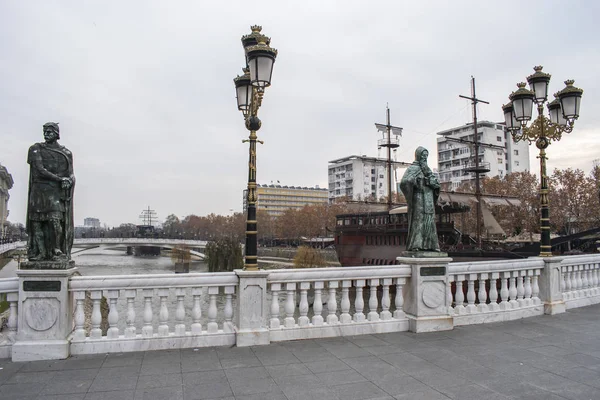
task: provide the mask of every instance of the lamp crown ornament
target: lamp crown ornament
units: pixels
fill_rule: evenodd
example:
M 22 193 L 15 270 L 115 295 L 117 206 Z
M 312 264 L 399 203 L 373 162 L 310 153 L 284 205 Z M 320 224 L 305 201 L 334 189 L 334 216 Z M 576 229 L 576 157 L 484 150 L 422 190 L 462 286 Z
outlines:
M 261 33 L 263 27 L 258 25 L 252 25 L 251 28 L 251 34 L 243 35 L 241 39 L 244 48 L 249 48 L 247 47 L 253 46 L 261 42 L 263 42 L 268 45 L 270 44 L 270 38 Z
M 558 97 L 565 94 L 574 93 L 582 94 L 583 90 L 574 86 L 573 85 L 575 81 L 571 79 L 565 81 L 564 82 L 566 86 L 564 89 L 557 93 Z
M 543 66 L 539 65 L 540 66 L 536 66 L 532 69 L 534 69 L 535 73 L 527 77 L 528 82 L 529 82 L 533 79 L 546 78 L 549 80 L 551 78 L 551 74 L 546 73 L 542 72 Z
M 526 89 L 526 85 L 528 85 L 524 82 L 518 82 L 517 85 L 518 89 L 510 94 L 509 99 L 513 100 L 516 96 L 517 97 L 524 95 L 529 96 L 533 95 L 533 91 Z

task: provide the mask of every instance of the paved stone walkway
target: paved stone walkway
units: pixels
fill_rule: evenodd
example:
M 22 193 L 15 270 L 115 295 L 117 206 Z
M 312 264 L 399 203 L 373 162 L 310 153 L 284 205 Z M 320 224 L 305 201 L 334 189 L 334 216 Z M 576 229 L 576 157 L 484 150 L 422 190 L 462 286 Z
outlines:
M 494 400 L 501 399 L 600 399 L 600 304 L 570 311 L 558 316 L 545 316 L 510 322 L 463 327 L 447 332 L 425 334 L 399 333 L 289 342 L 254 348 L 210 348 L 72 357 L 66 361 L 15 363 L 0 359 L 0 399 L 91 399 L 96 400 L 145 399 L 251 399 L 264 400 L 287 399 L 342 399 L 347 400 L 370 399 L 462 399 Z

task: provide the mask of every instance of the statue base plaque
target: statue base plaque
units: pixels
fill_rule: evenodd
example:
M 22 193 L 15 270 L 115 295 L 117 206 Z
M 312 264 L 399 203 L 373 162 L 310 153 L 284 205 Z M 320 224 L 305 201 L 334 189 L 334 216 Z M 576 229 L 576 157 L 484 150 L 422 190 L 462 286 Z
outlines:
M 55 261 L 49 260 L 45 260 L 41 261 L 29 261 L 21 263 L 20 269 L 25 270 L 66 270 L 75 267 L 75 262 L 72 260 L 59 260 Z
M 402 257 L 419 258 L 444 258 L 448 257 L 448 254 L 444 252 L 436 251 L 405 251 L 402 253 Z

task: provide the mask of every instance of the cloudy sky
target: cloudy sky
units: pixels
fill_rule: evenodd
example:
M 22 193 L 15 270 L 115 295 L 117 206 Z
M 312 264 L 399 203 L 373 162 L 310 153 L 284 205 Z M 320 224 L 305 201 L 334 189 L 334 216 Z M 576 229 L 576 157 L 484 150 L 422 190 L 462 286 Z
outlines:
M 10 221 L 25 222 L 28 169 L 26 158 L 28 146 L 42 140 L 42 125 L 49 121 L 60 121 L 61 143 L 74 153 L 76 178 L 75 221 L 80 225 L 85 217 L 96 217 L 111 226 L 124 222 L 139 222 L 140 211 L 150 205 L 162 220 L 171 213 L 178 215 L 241 212 L 242 190 L 246 187 L 248 147 L 240 141 L 248 135 L 237 107 L 232 79 L 240 73 L 245 59 L 239 37 L 250 32 L 249 25 L 260 24 L 279 53 L 274 69 L 272 86 L 267 90 L 259 115 L 264 123 L 258 137 L 266 142 L 258 148 L 258 181 L 264 183 L 327 187 L 327 161 L 353 154 L 377 155 L 375 122 L 385 122 L 385 105 L 389 103 L 393 124 L 405 127 L 397 160 L 410 161 L 417 145 L 435 149 L 436 132 L 471 121 L 470 104 L 457 96 L 468 93 L 471 74 L 476 77 L 478 97 L 491 103 L 478 107 L 480 119 L 502 121 L 501 107 L 510 92 L 540 63 L 552 74 L 551 93 L 564 88 L 563 80 L 573 78 L 584 91 L 580 118 L 573 133 L 548 148 L 549 168 L 575 167 L 590 171 L 593 159 L 600 158 L 599 27 L 600 3 L 592 1 L 340 1 L 156 1 L 2 1 L 0 14 L 0 162 L 10 170 L 16 183 L 10 193 Z M 531 167 L 537 172 L 536 150 L 531 148 Z

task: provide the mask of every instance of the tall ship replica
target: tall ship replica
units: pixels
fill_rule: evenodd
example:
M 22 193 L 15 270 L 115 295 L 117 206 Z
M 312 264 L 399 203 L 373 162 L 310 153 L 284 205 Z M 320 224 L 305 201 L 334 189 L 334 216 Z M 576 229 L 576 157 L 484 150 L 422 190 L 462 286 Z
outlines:
M 337 215 L 334 242 L 339 261 L 342 266 L 373 265 L 387 265 L 396 264 L 396 260 L 406 248 L 408 228 L 407 204 L 393 204 L 392 172 L 398 167 L 405 167 L 411 164 L 392 160 L 391 153 L 399 147 L 399 138 L 403 129 L 390 125 L 390 112 L 387 108 L 387 124 L 376 124 L 377 130 L 383 132 L 383 138 L 378 141 L 378 148 L 387 148 L 387 158 L 377 158 L 372 161 L 387 165 L 387 203 L 351 201 L 349 206 L 356 212 Z M 436 226 L 441 250 L 446 252 L 456 261 L 511 258 L 522 258 L 535 255 L 535 251 L 514 252 L 498 243 L 482 242 L 481 226 L 484 226 L 488 235 L 503 234 L 503 230 L 493 216 L 488 206 L 504 205 L 509 206 L 519 205 L 520 201 L 514 197 L 483 195 L 480 190 L 480 175 L 489 171 L 489 166 L 479 162 L 478 156 L 463 172 L 474 175 L 476 193 L 441 192 L 436 207 Z M 460 231 L 455 224 L 455 218 L 469 211 L 473 205 L 477 208 L 477 232 L 475 238 Z M 472 80 L 472 97 L 460 96 L 471 100 L 473 104 L 474 130 L 477 126 L 476 104 L 483 101 L 475 98 L 475 84 Z M 477 140 L 478 135 L 474 133 L 473 154 L 479 154 L 478 146 L 482 145 Z

